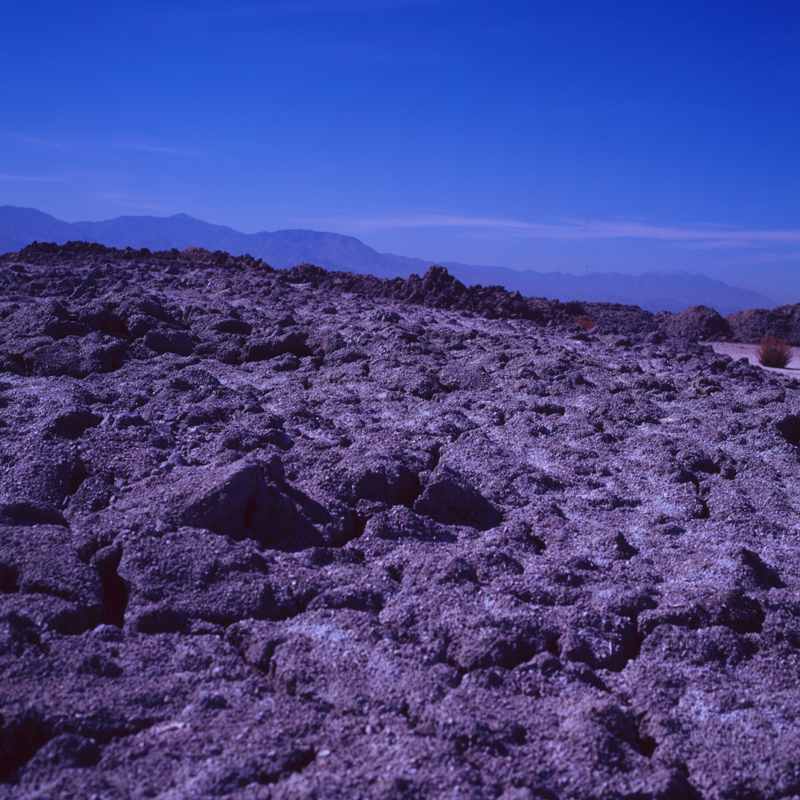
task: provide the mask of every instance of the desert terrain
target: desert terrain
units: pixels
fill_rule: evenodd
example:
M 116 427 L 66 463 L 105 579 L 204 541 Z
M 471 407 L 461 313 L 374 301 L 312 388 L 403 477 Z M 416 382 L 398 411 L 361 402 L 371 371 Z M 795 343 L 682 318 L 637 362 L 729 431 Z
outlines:
M 497 287 L 463 287 L 439 267 L 402 281 L 331 272 L 308 265 L 277 271 L 258 260 L 195 249 L 154 253 L 76 244 L 32 245 L 0 261 L 0 798 L 129 798 L 539 800 L 771 800 L 800 796 L 800 415 L 798 367 L 769 372 L 753 362 L 752 349 L 765 332 L 797 341 L 797 307 L 721 317 L 709 308 L 656 316 L 637 307 L 530 299 Z

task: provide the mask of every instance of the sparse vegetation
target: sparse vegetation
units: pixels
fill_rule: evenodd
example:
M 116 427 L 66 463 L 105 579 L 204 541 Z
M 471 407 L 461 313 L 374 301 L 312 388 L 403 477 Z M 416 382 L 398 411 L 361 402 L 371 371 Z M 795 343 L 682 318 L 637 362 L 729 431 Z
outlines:
M 760 343 L 756 351 L 756 355 L 761 365 L 769 367 L 782 368 L 786 367 L 792 359 L 793 353 L 788 341 L 771 336 L 766 336 Z
M 591 330 L 596 327 L 596 323 L 590 319 L 585 316 L 580 316 L 575 322 L 582 327 L 587 330 Z

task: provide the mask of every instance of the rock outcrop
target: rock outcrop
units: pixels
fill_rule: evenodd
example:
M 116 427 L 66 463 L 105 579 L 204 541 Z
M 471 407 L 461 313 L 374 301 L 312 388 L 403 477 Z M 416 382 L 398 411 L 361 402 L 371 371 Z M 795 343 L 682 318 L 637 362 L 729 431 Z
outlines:
M 732 338 L 736 341 L 755 343 L 760 342 L 765 336 L 774 336 L 778 338 L 787 340 L 792 346 L 800 346 L 800 305 L 796 304 L 779 307 L 771 310 L 759 309 L 751 309 L 735 313 L 725 317 L 731 329 Z

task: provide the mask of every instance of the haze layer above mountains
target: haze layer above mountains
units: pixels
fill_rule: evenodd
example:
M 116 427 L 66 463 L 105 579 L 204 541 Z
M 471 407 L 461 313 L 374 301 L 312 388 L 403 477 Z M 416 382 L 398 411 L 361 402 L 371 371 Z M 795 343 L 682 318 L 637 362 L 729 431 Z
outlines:
M 424 273 L 433 261 L 379 253 L 354 237 L 307 230 L 287 230 L 247 234 L 180 214 L 168 217 L 126 216 L 104 221 L 68 223 L 35 209 L 4 206 L 0 208 L 0 252 L 16 251 L 34 241 L 50 241 L 62 244 L 72 240 L 85 240 L 121 248 L 128 246 L 156 250 L 197 246 L 238 255 L 248 253 L 281 270 L 302 263 L 312 263 L 330 270 L 341 270 L 391 278 Z M 773 308 L 776 302 L 760 293 L 732 286 L 701 274 L 678 271 L 629 275 L 617 273 L 593 273 L 583 276 L 551 272 L 547 273 L 444 262 L 450 273 L 466 284 L 500 285 L 528 296 L 632 304 L 654 312 L 662 310 L 678 312 L 695 305 L 709 305 L 724 314 L 755 307 Z

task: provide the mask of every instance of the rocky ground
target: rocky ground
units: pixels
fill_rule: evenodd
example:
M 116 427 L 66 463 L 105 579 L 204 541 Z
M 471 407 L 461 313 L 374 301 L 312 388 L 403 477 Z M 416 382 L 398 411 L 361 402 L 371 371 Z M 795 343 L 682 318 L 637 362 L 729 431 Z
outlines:
M 754 800 L 800 796 L 800 466 L 800 381 L 700 347 L 692 336 L 736 337 L 707 310 L 654 316 L 631 307 L 528 300 L 493 287 L 466 289 L 437 268 L 421 278 L 388 282 L 307 267 L 277 273 L 256 260 L 197 251 L 154 253 L 39 244 L 0 258 L 0 795 L 21 798 L 377 798 Z

